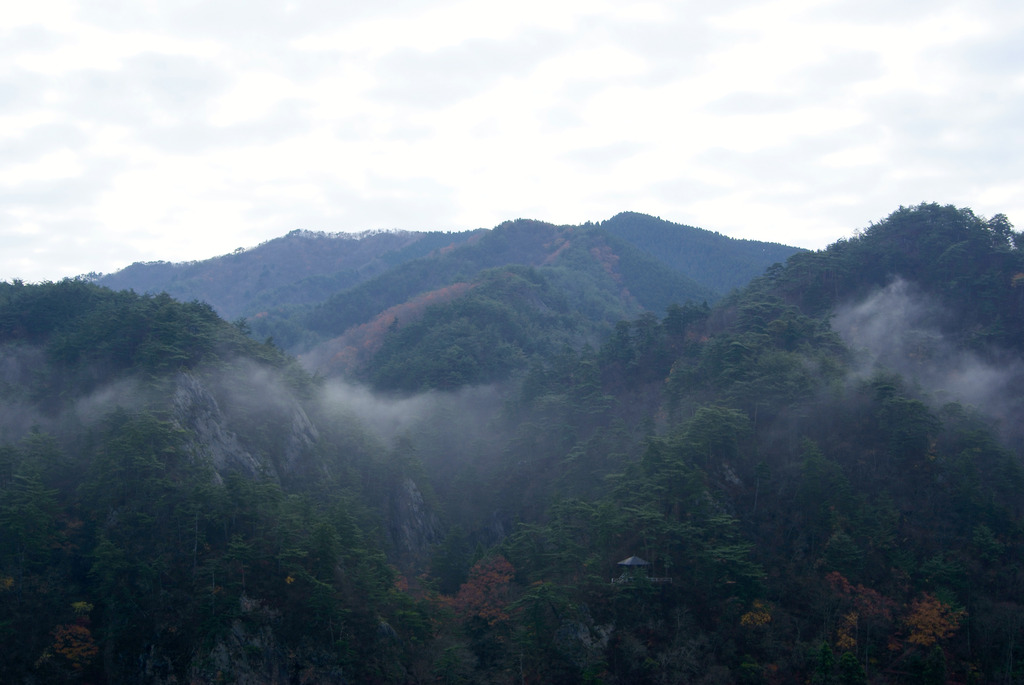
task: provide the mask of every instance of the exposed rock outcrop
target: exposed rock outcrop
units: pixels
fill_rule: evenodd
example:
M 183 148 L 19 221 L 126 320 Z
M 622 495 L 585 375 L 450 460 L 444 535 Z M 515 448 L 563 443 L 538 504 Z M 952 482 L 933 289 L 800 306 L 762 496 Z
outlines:
M 404 477 L 393 490 L 388 509 L 388 530 L 395 560 L 400 566 L 411 568 L 424 561 L 431 550 L 431 546 L 440 541 L 442 534 L 441 524 L 435 513 L 429 508 L 417 484 L 409 477 Z
M 195 457 L 205 457 L 210 459 L 219 479 L 224 473 L 237 472 L 252 478 L 262 471 L 260 463 L 244 448 L 235 434 L 226 429 L 226 420 L 215 398 L 198 379 L 188 373 L 180 373 L 176 380 L 173 401 L 174 417 L 178 424 L 190 434 L 189 445 Z
M 309 469 L 309 463 L 303 463 L 304 457 L 308 456 L 319 439 L 319 432 L 302 407 L 297 401 L 291 400 L 284 409 L 290 416 L 289 427 L 285 440 L 281 463 L 281 467 L 289 473 L 295 473 Z M 321 470 L 315 464 L 313 470 Z

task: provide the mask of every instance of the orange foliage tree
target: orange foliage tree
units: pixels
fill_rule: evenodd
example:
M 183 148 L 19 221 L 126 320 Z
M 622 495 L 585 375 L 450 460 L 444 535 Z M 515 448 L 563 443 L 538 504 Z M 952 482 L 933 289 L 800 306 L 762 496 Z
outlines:
M 510 603 L 511 584 L 515 571 L 510 562 L 501 555 L 480 560 L 470 571 L 468 580 L 460 588 L 453 601 L 453 607 L 460 618 L 464 620 L 475 618 L 483 619 L 491 626 L 509 620 L 508 608 Z
M 903 620 L 910 632 L 906 642 L 923 647 L 930 647 L 939 641 L 947 639 L 955 633 L 961 620 L 966 616 L 966 610 L 956 610 L 928 593 L 923 593 L 921 598 L 912 602 L 909 613 Z
M 99 651 L 89 629 L 80 623 L 60 625 L 53 630 L 54 641 L 52 648 L 55 653 L 64 657 L 75 670 L 80 670 L 89 664 Z
M 85 601 L 78 601 L 70 604 L 76 616 L 75 623 L 59 625 L 51 631 L 54 641 L 44 654 L 41 661 L 55 654 L 62 656 L 75 671 L 80 671 L 91 663 L 98 652 L 98 648 L 88 627 L 90 623 L 88 614 L 93 609 L 93 605 Z

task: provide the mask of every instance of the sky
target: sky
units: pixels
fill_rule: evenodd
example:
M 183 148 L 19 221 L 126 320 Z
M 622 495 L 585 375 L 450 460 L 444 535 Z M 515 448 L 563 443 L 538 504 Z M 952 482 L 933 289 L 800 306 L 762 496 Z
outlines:
M 1000 212 L 1024 229 L 1024 4 L 1017 0 L 744 0 L 625 2 L 618 0 L 518 0 L 514 3 L 400 0 L 37 0 L 6 5 L 0 17 L 0 280 L 51 281 L 91 272 L 110 273 L 137 261 L 203 259 L 256 245 L 296 229 L 346 233 L 380 229 L 467 230 L 521 217 L 574 225 L 632 210 L 731 236 L 820 249 L 882 219 L 900 206 L 932 202 L 968 207 L 986 218 Z

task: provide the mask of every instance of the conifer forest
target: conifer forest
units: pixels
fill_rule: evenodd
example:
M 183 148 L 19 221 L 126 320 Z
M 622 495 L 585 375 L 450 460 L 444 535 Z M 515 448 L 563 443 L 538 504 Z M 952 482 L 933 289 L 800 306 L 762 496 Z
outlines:
M 469 233 L 378 232 L 352 236 L 297 231 L 254 248 L 201 262 L 136 264 L 118 273 L 41 283 L 0 283 L 0 683 L 390 683 L 741 684 L 1024 683 L 1024 236 L 1001 214 L 987 219 L 964 207 L 927 204 L 902 208 L 820 251 L 738 240 L 631 212 L 573 227 L 520 219 Z

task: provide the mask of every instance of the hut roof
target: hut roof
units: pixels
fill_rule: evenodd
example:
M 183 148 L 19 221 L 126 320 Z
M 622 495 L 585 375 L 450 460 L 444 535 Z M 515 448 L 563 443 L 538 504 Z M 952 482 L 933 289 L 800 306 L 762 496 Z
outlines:
M 651 563 L 636 556 L 630 556 L 630 557 L 621 561 L 616 564 L 622 566 L 630 567 L 639 566 L 650 566 Z

